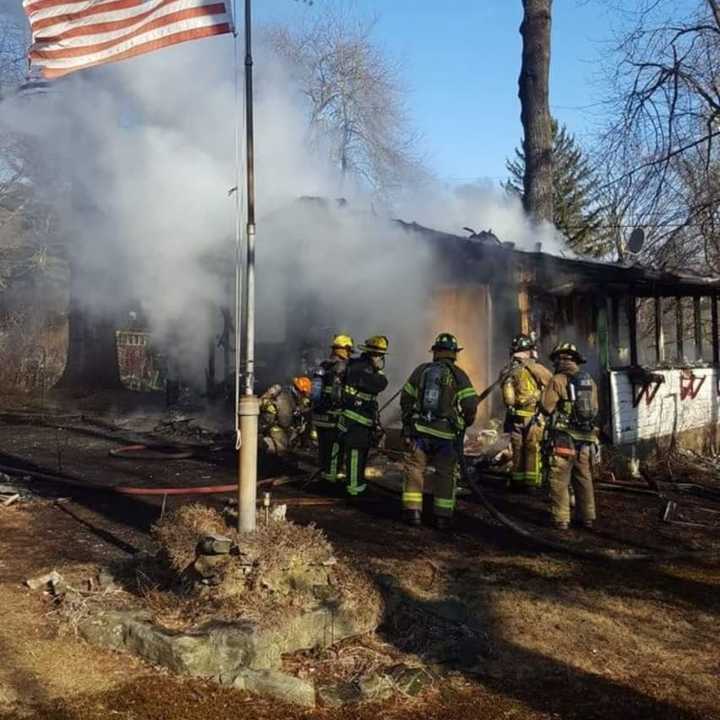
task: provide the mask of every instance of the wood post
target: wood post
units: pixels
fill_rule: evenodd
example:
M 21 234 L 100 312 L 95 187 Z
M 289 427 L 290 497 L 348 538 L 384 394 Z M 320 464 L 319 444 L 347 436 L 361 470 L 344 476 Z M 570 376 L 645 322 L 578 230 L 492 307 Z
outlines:
M 656 295 L 655 300 L 655 337 L 656 359 L 656 363 L 661 364 L 665 359 L 665 351 L 664 332 L 662 320 L 663 320 L 663 308 L 662 297 Z
M 703 357 L 703 334 L 701 310 L 701 298 L 697 295 L 693 300 L 694 329 L 695 347 L 695 360 L 701 360 Z
M 526 284 L 522 284 L 518 290 L 518 307 L 520 319 L 520 331 L 524 334 L 529 334 L 530 330 L 530 307 L 528 286 Z
M 713 362 L 715 366 L 720 365 L 720 348 L 718 342 L 718 317 L 717 296 L 713 294 L 710 298 L 711 306 L 712 330 L 712 340 Z
M 682 297 L 675 297 L 676 334 L 676 356 L 675 360 L 679 363 L 684 363 L 684 327 L 683 306 Z
M 619 364 L 620 358 L 620 324 L 619 301 L 617 296 L 610 297 L 610 311 L 609 334 L 610 350 L 609 348 L 610 365 Z
M 630 350 L 630 362 L 631 366 L 638 366 L 637 326 L 637 298 L 633 295 L 629 295 L 627 299 L 626 309 L 628 322 Z

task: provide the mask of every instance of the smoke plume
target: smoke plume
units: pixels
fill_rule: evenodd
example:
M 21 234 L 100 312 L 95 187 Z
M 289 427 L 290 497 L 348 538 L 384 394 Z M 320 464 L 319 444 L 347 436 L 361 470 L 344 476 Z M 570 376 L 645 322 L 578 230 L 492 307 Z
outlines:
M 187 44 L 128 61 L 79 73 L 56 82 L 50 94 L 4 103 L 1 125 L 29 137 L 39 159 L 33 182 L 61 211 L 63 232 L 82 271 L 75 276 L 75 291 L 91 313 L 115 312 L 130 302 L 139 302 L 155 336 L 178 352 L 184 372 L 202 379 L 208 338 L 219 331 L 219 306 L 233 306 L 235 152 L 235 123 L 238 111 L 234 82 L 232 39 L 220 38 Z M 391 215 L 462 235 L 462 226 L 492 230 L 500 238 L 531 250 L 540 238 L 549 250 L 556 239 L 552 231 L 539 238 L 526 221 L 518 202 L 487 186 L 469 186 L 453 189 L 425 185 L 379 214 L 360 188 L 349 188 L 325 160 L 322 150 L 308 144 L 305 110 L 283 67 L 261 47 L 256 55 L 256 128 L 258 308 L 259 377 L 268 382 L 299 371 L 338 329 L 351 332 L 360 340 L 371 334 L 387 334 L 392 342 L 388 371 L 395 386 L 417 361 L 427 358 L 424 310 L 433 275 L 434 257 L 389 220 Z M 342 194 L 348 202 L 344 208 L 335 200 Z M 297 202 L 303 196 L 328 199 Z

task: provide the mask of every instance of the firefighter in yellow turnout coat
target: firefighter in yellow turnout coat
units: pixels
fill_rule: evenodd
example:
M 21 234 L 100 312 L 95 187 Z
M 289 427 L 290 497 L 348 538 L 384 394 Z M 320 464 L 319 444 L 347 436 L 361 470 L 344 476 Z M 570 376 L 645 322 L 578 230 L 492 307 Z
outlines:
M 535 344 L 529 335 L 521 334 L 513 338 L 511 345 L 511 362 L 508 370 L 504 371 L 501 385 L 503 398 L 506 408 L 506 417 L 505 430 L 510 433 L 513 456 L 511 484 L 512 489 L 535 489 L 541 487 L 541 448 L 543 431 L 541 422 L 537 416 L 539 402 L 543 391 L 550 381 L 553 373 L 534 358 Z
M 478 402 L 477 394 L 465 372 L 454 363 L 461 348 L 453 334 L 441 333 L 432 346 L 433 362 L 421 364 L 413 372 L 404 387 L 401 396 L 403 434 L 408 451 L 404 464 L 405 480 L 403 494 L 403 508 L 406 521 L 412 525 L 420 525 L 423 499 L 424 471 L 431 462 L 437 472 L 433 478 L 435 524 L 440 529 L 449 529 L 455 506 L 455 493 L 459 462 L 465 428 L 474 423 Z
M 596 517 L 593 477 L 598 457 L 598 438 L 596 426 L 598 411 L 598 396 L 596 383 L 587 373 L 581 372 L 579 366 L 586 361 L 573 343 L 564 342 L 557 345 L 549 356 L 555 365 L 555 374 L 546 388 L 541 399 L 541 411 L 549 417 L 548 428 L 550 454 L 549 461 L 549 482 L 552 519 L 557 529 L 566 530 L 571 522 L 569 490 L 572 482 L 576 498 L 576 511 L 583 526 L 590 529 Z

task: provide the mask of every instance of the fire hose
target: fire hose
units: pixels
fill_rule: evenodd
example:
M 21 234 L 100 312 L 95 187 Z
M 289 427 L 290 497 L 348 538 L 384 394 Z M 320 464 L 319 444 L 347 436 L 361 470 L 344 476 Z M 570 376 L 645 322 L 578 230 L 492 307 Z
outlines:
M 108 450 L 108 453 L 111 457 L 125 459 L 132 457 L 137 459 L 148 460 L 185 459 L 194 457 L 197 453 L 193 450 L 170 450 L 166 451 L 160 448 L 173 446 L 149 446 L 145 444 L 132 444 L 120 448 Z
M 641 552 L 633 551 L 623 551 L 599 548 L 594 549 L 575 547 L 568 544 L 540 537 L 524 528 L 499 510 L 487 499 L 476 478 L 470 478 L 469 482 L 474 494 L 483 506 L 494 519 L 514 533 L 541 547 L 570 554 L 585 559 L 609 561 L 653 561 L 660 562 L 669 560 L 717 557 L 720 553 L 720 548 L 708 551 Z
M 219 494 L 237 491 L 237 484 L 187 487 L 157 487 L 105 486 L 94 484 L 88 484 L 83 478 L 65 473 L 61 474 L 51 473 L 9 465 L 0 464 L 0 471 L 10 474 L 25 475 L 49 482 L 55 482 L 90 491 L 108 492 L 132 496 L 169 496 L 209 494 Z M 257 482 L 258 487 L 277 486 L 288 483 L 291 479 L 284 476 L 277 478 L 268 478 Z
M 522 526 L 496 508 L 488 499 L 476 478 L 469 477 L 469 473 L 465 472 L 464 477 L 470 486 L 474 495 L 485 509 L 495 520 L 515 534 L 520 536 L 534 545 L 554 551 L 568 554 L 585 559 L 608 561 L 653 561 L 660 562 L 669 560 L 714 557 L 720 555 L 720 549 L 708 551 L 645 552 L 616 550 L 599 548 L 595 549 L 575 547 L 570 544 L 541 537 Z M 396 458 L 405 454 L 399 451 L 377 450 L 383 454 Z M 659 496 L 655 491 L 647 491 L 640 494 L 651 494 Z

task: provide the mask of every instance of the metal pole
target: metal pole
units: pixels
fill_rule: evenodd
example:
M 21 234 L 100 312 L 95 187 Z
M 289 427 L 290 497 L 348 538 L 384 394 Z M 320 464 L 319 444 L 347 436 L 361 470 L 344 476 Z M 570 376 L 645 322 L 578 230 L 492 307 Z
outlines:
M 244 352 L 244 391 L 238 406 L 241 442 L 238 467 L 238 532 L 251 532 L 256 529 L 257 463 L 259 402 L 254 393 L 254 346 L 255 324 L 255 204 L 254 181 L 254 139 L 251 28 L 251 0 L 245 0 L 245 89 L 246 137 L 247 221 L 247 233 L 243 313 L 245 333 Z
M 245 395 L 254 395 L 254 346 L 255 324 L 255 193 L 254 170 L 254 131 L 253 108 L 253 68 L 251 26 L 251 0 L 245 0 L 245 80 L 246 144 L 247 216 L 247 245 L 244 320 L 245 318 Z

